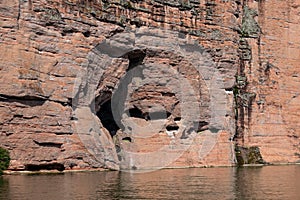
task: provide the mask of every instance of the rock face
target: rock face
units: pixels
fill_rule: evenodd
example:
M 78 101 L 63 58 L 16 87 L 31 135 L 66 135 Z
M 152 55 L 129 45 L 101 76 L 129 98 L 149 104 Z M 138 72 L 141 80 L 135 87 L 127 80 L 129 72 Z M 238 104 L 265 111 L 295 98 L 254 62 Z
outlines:
M 297 36 L 300 1 L 279 2 L 259 1 L 200 1 L 196 0 L 156 1 L 106 1 L 94 0 L 10 1 L 2 0 L 0 4 L 0 55 L 0 145 L 10 151 L 11 157 L 10 169 L 17 170 L 109 168 L 127 170 L 172 167 L 228 166 L 251 163 L 275 163 L 300 162 L 299 136 L 297 114 L 298 83 L 297 66 L 300 62 L 299 40 Z
M 299 17 L 300 1 L 295 0 L 287 3 L 276 1 L 266 1 L 250 2 L 244 8 L 244 20 L 241 24 L 245 26 L 240 44 L 240 48 L 243 54 L 237 82 L 240 87 L 237 87 L 237 100 L 239 105 L 238 124 L 238 133 L 237 140 L 239 145 L 248 147 L 253 146 L 259 147 L 262 157 L 266 162 L 277 163 L 300 162 L 299 151 L 300 149 L 299 140 L 300 133 L 298 129 L 299 121 L 297 118 L 299 111 L 299 81 L 300 45 L 300 39 L 295 34 L 296 30 L 299 30 Z

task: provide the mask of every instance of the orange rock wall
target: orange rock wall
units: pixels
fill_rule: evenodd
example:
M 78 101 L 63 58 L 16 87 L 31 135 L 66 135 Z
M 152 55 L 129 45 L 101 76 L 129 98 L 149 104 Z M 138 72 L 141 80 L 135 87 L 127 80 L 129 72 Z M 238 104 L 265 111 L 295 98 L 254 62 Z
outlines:
M 252 58 L 250 62 L 246 62 L 242 73 L 247 77 L 247 92 L 256 94 L 250 109 L 244 109 L 244 134 L 239 143 L 245 146 L 258 146 L 265 161 L 272 163 L 287 163 L 299 162 L 300 143 L 299 138 L 300 134 L 298 129 L 299 123 L 298 112 L 299 114 L 299 75 L 300 53 L 300 39 L 297 33 L 300 29 L 299 21 L 300 0 L 294 0 L 292 1 L 250 1 L 246 4 L 251 8 L 258 11 L 258 15 L 256 19 L 261 29 L 261 31 L 257 38 L 246 38 L 252 49 Z
M 74 127 L 75 119 L 73 115 L 72 102 L 74 98 L 74 87 L 78 73 L 84 71 L 84 66 L 88 61 L 88 54 L 102 41 L 127 30 L 142 27 L 152 27 L 176 31 L 189 40 L 196 40 L 210 55 L 222 77 L 224 89 L 227 93 L 226 127 L 217 136 L 207 132 L 198 136 L 188 150 L 169 167 L 182 167 L 220 165 L 230 166 L 235 164 L 234 144 L 245 147 L 258 146 L 265 162 L 277 163 L 298 162 L 300 158 L 298 122 L 298 66 L 300 57 L 298 32 L 299 28 L 299 0 L 285 2 L 281 1 L 199 1 L 195 0 L 185 1 L 102 1 L 98 0 L 90 1 L 60 0 L 44 1 L 26 0 L 28 1 L 1 0 L 0 8 L 0 146 L 9 149 L 12 159 L 10 169 L 17 170 L 96 168 L 111 168 L 118 169 L 119 162 L 113 144 L 100 145 L 98 158 L 90 154 Z M 261 31 L 247 30 L 247 24 L 243 28 L 246 7 L 258 13 L 249 13 L 259 26 Z M 164 135 L 146 141 L 141 141 L 142 149 L 151 151 L 151 144 L 168 142 Z M 204 157 L 199 156 L 204 138 L 211 138 L 216 142 Z M 139 160 L 141 167 L 145 161 Z M 233 97 L 238 93 L 239 97 Z

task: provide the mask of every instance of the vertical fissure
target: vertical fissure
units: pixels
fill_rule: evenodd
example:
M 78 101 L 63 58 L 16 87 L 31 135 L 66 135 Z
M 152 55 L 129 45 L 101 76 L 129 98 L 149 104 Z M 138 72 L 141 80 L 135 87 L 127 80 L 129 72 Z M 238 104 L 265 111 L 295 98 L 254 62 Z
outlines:
M 21 12 L 21 6 L 22 0 L 19 0 L 18 9 L 17 22 L 17 27 L 18 31 L 20 27 L 20 23 L 19 20 L 20 22 Z

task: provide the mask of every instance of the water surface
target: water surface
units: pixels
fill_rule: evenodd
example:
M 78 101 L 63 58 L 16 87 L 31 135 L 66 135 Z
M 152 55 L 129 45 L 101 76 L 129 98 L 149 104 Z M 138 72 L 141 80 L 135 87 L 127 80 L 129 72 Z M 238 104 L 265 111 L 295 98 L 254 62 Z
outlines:
M 187 169 L 168 169 L 145 173 L 131 173 L 111 171 L 107 172 L 93 172 L 35 175 L 6 175 L 0 178 L 0 199 L 7 200 L 59 200 L 63 199 L 72 200 L 88 200 L 101 199 L 105 200 L 116 199 L 173 199 L 178 200 L 185 199 L 189 200 L 194 199 L 221 199 L 275 199 L 286 200 L 300 199 L 300 165 L 292 166 L 276 166 L 233 168 L 209 168 Z

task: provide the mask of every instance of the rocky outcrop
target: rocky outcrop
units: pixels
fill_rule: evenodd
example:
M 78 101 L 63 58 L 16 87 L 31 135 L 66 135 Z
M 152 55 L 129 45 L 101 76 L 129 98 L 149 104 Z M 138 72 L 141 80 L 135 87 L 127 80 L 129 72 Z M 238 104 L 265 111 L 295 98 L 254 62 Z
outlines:
M 62 0 L 42 1 L 4 1 L 0 2 L 1 59 L 0 64 L 0 145 L 10 151 L 11 159 L 10 169 L 17 170 L 110 168 L 115 169 L 152 169 L 166 167 L 230 166 L 237 164 L 235 150 L 254 149 L 258 161 L 265 162 L 298 162 L 299 158 L 299 134 L 297 130 L 297 65 L 299 61 L 299 43 L 296 37 L 298 1 L 294 0 L 282 8 L 282 13 L 274 3 L 263 1 L 157 1 L 97 1 Z M 253 154 L 243 153 L 244 157 Z M 247 162 L 252 159 L 243 158 Z

